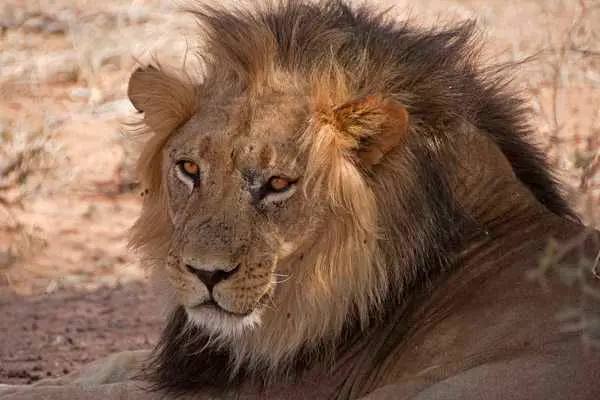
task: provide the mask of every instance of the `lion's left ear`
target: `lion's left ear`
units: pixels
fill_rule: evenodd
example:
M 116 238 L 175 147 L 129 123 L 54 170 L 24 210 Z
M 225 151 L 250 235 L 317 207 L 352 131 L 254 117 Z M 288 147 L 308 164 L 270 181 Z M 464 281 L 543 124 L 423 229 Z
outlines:
M 146 111 L 146 99 L 143 93 L 147 88 L 148 75 L 157 73 L 157 69 L 152 66 L 145 67 L 147 68 L 138 67 L 131 75 L 128 84 L 127 94 L 130 101 L 139 113 Z
M 409 115 L 405 107 L 395 101 L 379 96 L 369 96 L 364 98 L 346 103 L 333 109 L 330 116 L 334 128 L 348 140 L 344 140 L 350 150 L 356 155 L 362 166 L 369 167 L 379 164 L 387 153 L 398 145 L 408 132 Z
M 131 102 L 138 112 L 144 112 L 144 122 L 155 131 L 162 129 L 173 129 L 190 118 L 197 108 L 199 87 L 181 77 L 171 74 L 153 66 L 137 68 L 130 76 L 127 93 Z

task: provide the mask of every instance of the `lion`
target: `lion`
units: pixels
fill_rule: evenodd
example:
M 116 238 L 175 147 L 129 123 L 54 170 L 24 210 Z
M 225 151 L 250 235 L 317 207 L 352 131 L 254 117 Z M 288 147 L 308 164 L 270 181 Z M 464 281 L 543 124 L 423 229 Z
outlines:
M 547 160 L 531 139 L 530 115 L 524 100 L 509 88 L 507 67 L 483 67 L 479 61 L 480 46 L 474 22 L 430 30 L 399 23 L 365 6 L 353 7 L 342 1 L 314 2 L 290 0 L 237 9 L 204 6 L 190 11 L 197 19 L 203 44 L 198 50 L 204 69 L 201 81 L 159 64 L 140 67 L 130 76 L 128 96 L 142 118 L 135 130 L 150 137 L 139 157 L 138 170 L 144 190 L 142 213 L 132 229 L 131 244 L 172 295 L 172 313 L 155 350 L 103 361 L 75 377 L 30 391 L 14 390 L 7 398 L 93 398 L 388 399 L 599 399 L 600 357 L 582 338 L 597 339 L 590 323 L 575 331 L 564 331 L 554 317 L 568 305 L 579 307 L 589 321 L 599 316 L 597 265 L 592 262 L 600 250 L 600 233 L 584 226 L 568 204 Z M 526 277 L 539 263 L 550 239 L 568 244 L 559 261 L 580 263 L 583 289 L 562 283 L 556 270 L 545 264 L 544 286 Z

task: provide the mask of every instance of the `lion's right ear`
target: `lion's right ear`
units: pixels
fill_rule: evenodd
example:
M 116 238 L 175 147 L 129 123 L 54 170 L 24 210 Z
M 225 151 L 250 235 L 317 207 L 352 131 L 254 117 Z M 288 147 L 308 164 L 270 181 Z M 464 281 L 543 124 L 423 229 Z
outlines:
M 174 128 L 178 126 L 191 117 L 198 107 L 198 86 L 180 77 L 169 74 L 162 70 L 153 66 L 138 67 L 130 77 L 127 91 L 128 97 L 137 111 L 144 114 L 144 123 L 154 130 L 169 125 Z
M 409 121 L 409 115 L 405 107 L 393 100 L 380 96 L 373 95 L 346 103 L 336 107 L 327 116 L 328 122 L 333 125 L 341 137 L 337 142 L 339 146 L 346 147 L 348 151 L 356 157 L 364 167 L 371 167 L 380 163 L 387 153 L 394 149 L 407 136 Z

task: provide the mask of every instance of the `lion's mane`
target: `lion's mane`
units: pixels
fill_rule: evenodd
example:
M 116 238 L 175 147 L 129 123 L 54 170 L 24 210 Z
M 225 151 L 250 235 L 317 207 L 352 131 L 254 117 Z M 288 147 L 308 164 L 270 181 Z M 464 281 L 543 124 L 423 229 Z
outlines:
M 479 46 L 473 21 L 449 27 L 428 29 L 396 21 L 363 7 L 353 8 L 340 1 L 327 1 L 317 4 L 300 1 L 269 2 L 251 9 L 220 9 L 206 6 L 189 11 L 199 20 L 200 55 L 206 66 L 204 85 L 236 85 L 246 91 L 279 85 L 309 86 L 316 117 L 326 115 L 328 106 L 379 93 L 404 105 L 410 114 L 409 132 L 401 154 L 392 153 L 372 171 L 348 170 L 339 157 L 333 136 L 298 138 L 311 157 L 305 180 L 326 182 L 331 200 L 344 216 L 338 227 L 331 228 L 329 248 L 314 248 L 304 261 L 313 265 L 319 260 L 322 280 L 331 285 L 340 285 L 328 271 L 329 265 L 341 264 L 348 292 L 377 279 L 370 293 L 358 299 L 353 308 L 317 309 L 306 326 L 315 326 L 324 313 L 336 313 L 337 325 L 306 330 L 308 337 L 292 340 L 286 354 L 273 350 L 272 359 L 254 363 L 248 351 L 213 341 L 200 329 L 189 324 L 183 307 L 174 309 L 147 372 L 158 388 L 179 392 L 207 386 L 224 387 L 250 377 L 262 383 L 291 377 L 317 359 L 330 359 L 335 374 L 337 362 L 359 337 L 366 337 L 393 325 L 410 295 L 448 269 L 463 241 L 464 227 L 473 224 L 454 199 L 449 179 L 456 154 L 456 139 L 465 123 L 493 140 L 510 163 L 516 176 L 546 208 L 559 215 L 573 217 L 542 154 L 529 141 L 528 112 L 522 100 L 508 89 L 505 67 L 481 67 L 478 60 Z M 132 245 L 143 252 L 149 262 L 164 259 L 171 231 L 161 173 L 161 151 L 169 136 L 197 110 L 196 87 L 187 78 L 171 74 L 172 79 L 161 82 L 169 96 L 148 96 L 144 101 L 158 104 L 165 112 L 144 115 L 144 127 L 151 127 L 151 138 L 140 157 L 139 172 L 147 191 L 142 214 L 134 227 Z M 387 349 L 375 346 L 365 368 L 384 356 Z M 264 335 L 267 342 L 278 335 L 275 327 Z M 365 270 L 375 271 L 370 277 Z

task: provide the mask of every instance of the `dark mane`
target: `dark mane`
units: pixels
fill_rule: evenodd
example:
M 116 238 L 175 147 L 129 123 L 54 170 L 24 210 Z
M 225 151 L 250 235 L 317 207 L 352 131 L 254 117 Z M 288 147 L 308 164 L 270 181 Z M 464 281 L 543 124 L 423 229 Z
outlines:
M 140 379 L 146 379 L 154 383 L 154 390 L 166 389 L 172 394 L 181 395 L 200 387 L 206 388 L 209 381 L 211 383 L 210 387 L 219 390 L 237 386 L 245 376 L 244 370 L 233 379 L 231 377 L 231 369 L 229 355 L 226 349 L 212 348 L 209 344 L 209 337 L 201 329 L 190 326 L 185 308 L 179 306 L 173 311 L 147 366 Z
M 499 145 L 519 178 L 549 210 L 559 215 L 576 218 L 563 196 L 546 158 L 531 142 L 533 130 L 529 123 L 529 112 L 523 99 L 508 90 L 510 66 L 484 68 L 478 65 L 479 46 L 475 23 L 471 21 L 445 28 L 424 29 L 396 21 L 366 7 L 352 7 L 341 0 L 327 1 L 313 4 L 300 0 L 268 1 L 254 10 L 230 10 L 205 7 L 201 10 L 190 10 L 206 29 L 208 46 L 199 55 L 207 61 L 213 78 L 226 73 L 246 85 L 254 83 L 270 62 L 289 72 L 297 72 L 301 76 L 309 76 L 331 64 L 343 71 L 353 83 L 353 90 L 357 97 L 375 93 L 384 93 L 395 98 L 408 108 L 414 123 L 442 130 L 461 120 L 469 122 L 492 137 Z
M 311 361 L 320 360 L 324 357 L 320 348 L 301 350 L 291 365 L 287 365 L 283 371 L 276 377 L 269 375 L 267 370 L 255 369 L 250 370 L 244 365 L 240 370 L 233 373 L 228 349 L 212 345 L 209 336 L 201 329 L 190 324 L 186 311 L 182 306 L 178 306 L 173 311 L 157 345 L 154 349 L 147 364 L 138 379 L 153 382 L 152 390 L 167 390 L 171 395 L 180 396 L 201 388 L 204 392 L 214 391 L 216 396 L 225 392 L 234 390 L 245 380 L 250 379 L 257 389 L 264 388 L 269 384 L 287 382 L 293 382 L 300 374 L 310 366 Z M 355 326 L 348 326 L 346 330 L 348 337 L 355 331 Z M 321 348 L 326 348 L 328 344 L 324 344 Z
M 495 141 L 510 163 L 517 177 L 547 209 L 558 215 L 578 219 L 565 200 L 544 156 L 531 142 L 532 128 L 528 125 L 529 115 L 524 100 L 507 89 L 508 79 L 503 68 L 479 67 L 475 23 L 468 22 L 438 29 L 425 29 L 394 21 L 365 7 L 352 7 L 341 1 L 324 1 L 314 4 L 298 0 L 270 2 L 253 10 L 230 10 L 207 7 L 190 10 L 198 19 L 205 32 L 201 56 L 207 63 L 206 85 L 235 83 L 244 89 L 263 84 L 273 67 L 295 76 L 304 77 L 320 76 L 326 70 L 334 69 L 348 78 L 353 96 L 359 98 L 375 93 L 383 93 L 405 106 L 410 113 L 412 129 L 419 131 L 407 145 L 411 163 L 409 169 L 418 191 L 398 193 L 406 209 L 414 210 L 413 216 L 405 216 L 402 209 L 385 211 L 397 226 L 390 228 L 387 252 L 410 266 L 413 272 L 412 281 L 396 282 L 385 305 L 388 312 L 398 312 L 405 292 L 425 286 L 430 278 L 451 266 L 454 254 L 463 242 L 460 231 L 470 222 L 456 204 L 445 176 L 441 172 L 451 159 L 453 138 L 461 125 L 468 124 Z M 267 380 L 261 371 L 248 371 L 243 368 L 232 377 L 229 352 L 226 348 L 213 346 L 208 336 L 199 328 L 190 327 L 184 308 L 179 307 L 174 312 L 156 349 L 146 377 L 156 383 L 156 388 L 175 393 L 184 393 L 201 387 L 232 388 L 249 377 L 265 384 Z M 290 370 L 302 371 L 311 360 L 318 359 L 319 348 L 300 353 Z M 356 332 L 353 316 L 348 316 L 348 338 Z M 396 255 L 399 240 L 403 240 L 404 254 Z M 389 175 L 397 171 L 381 171 Z M 388 317 L 377 315 L 373 319 Z

